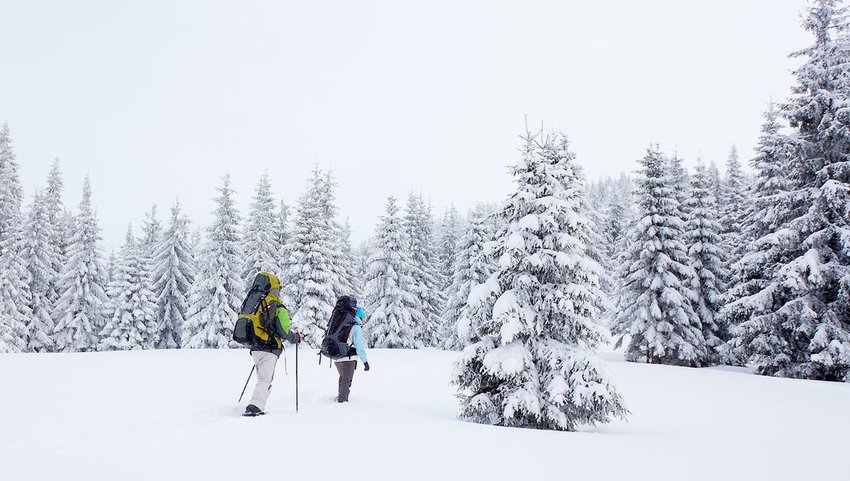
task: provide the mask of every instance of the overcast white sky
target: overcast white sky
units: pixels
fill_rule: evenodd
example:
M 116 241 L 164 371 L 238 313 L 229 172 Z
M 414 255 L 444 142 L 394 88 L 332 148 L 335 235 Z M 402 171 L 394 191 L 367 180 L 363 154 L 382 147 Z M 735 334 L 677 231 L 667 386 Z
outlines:
M 351 217 L 355 242 L 369 236 L 390 192 L 404 198 L 409 190 L 422 191 L 440 211 L 452 201 L 463 210 L 482 200 L 500 201 L 513 187 L 505 166 L 515 163 L 526 114 L 530 125 L 565 130 L 590 178 L 632 170 L 651 140 L 659 140 L 667 151 L 677 148 L 692 166 L 697 156 L 723 164 L 732 143 L 749 159 L 769 97 L 784 99 L 791 84 L 789 53 L 811 43 L 798 24 L 805 0 L 475 1 L 182 1 L 2 0 L 0 22 L 0 120 L 9 122 L 28 198 L 43 183 L 53 158 L 59 156 L 66 183 L 66 202 L 76 208 L 84 175 L 89 171 L 107 250 L 120 244 L 129 221 L 137 227 L 152 202 L 159 205 L 161 219 L 177 196 L 193 219 L 205 226 L 210 221 L 215 189 L 224 173 L 231 172 L 243 214 L 258 176 L 268 167 L 280 194 L 291 204 L 300 196 L 313 164 L 333 168 L 340 182 L 338 198 L 343 215 Z

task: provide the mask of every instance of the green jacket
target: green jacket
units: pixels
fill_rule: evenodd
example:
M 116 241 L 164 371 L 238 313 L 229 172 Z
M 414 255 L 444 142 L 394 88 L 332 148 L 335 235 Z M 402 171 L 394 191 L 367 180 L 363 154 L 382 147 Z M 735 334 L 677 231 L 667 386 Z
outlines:
M 276 318 L 278 322 L 274 324 L 275 330 L 275 337 L 281 340 L 281 345 L 284 340 L 294 344 L 298 341 L 295 333 L 291 328 L 290 316 L 286 307 L 273 300 L 267 307 L 268 310 L 274 310 Z M 278 356 L 282 353 L 282 349 L 269 348 L 264 347 L 251 349 L 253 351 L 260 351 L 269 352 Z

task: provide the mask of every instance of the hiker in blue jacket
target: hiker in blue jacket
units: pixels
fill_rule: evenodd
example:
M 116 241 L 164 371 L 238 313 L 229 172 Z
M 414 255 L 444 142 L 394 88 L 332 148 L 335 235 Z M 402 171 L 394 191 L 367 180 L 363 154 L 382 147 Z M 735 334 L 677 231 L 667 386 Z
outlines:
M 368 360 L 363 337 L 362 326 L 365 321 L 366 313 L 362 308 L 357 307 L 355 315 L 354 324 L 351 329 L 349 340 L 350 345 L 347 356 L 336 360 L 335 364 L 339 374 L 338 392 L 337 403 L 349 402 L 350 390 L 357 364 L 357 357 L 364 363 L 364 371 L 370 371 L 370 366 Z

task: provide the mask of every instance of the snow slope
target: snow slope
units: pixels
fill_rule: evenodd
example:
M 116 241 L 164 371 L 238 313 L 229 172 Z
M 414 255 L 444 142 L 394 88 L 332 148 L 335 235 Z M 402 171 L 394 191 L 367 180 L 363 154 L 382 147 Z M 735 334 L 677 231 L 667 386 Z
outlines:
M 247 352 L 238 350 L 114 352 L 78 354 L 0 355 L 0 480 L 134 480 L 159 479 L 237 480 L 264 475 L 269 479 L 424 480 L 478 479 L 673 480 L 730 480 L 839 479 L 847 475 L 846 456 L 850 426 L 850 385 L 759 377 L 739 369 L 695 369 L 625 363 L 619 354 L 604 354 L 632 414 L 629 423 L 617 422 L 579 433 L 548 432 L 477 425 L 456 420 L 457 404 L 448 381 L 455 353 L 429 350 L 409 351 L 371 350 L 371 372 L 356 371 L 351 404 L 335 404 L 336 371 L 316 364 L 315 351 L 300 350 L 300 413 L 294 412 L 294 350 L 288 352 L 288 377 L 281 361 L 266 417 L 241 418 L 244 405 L 235 403 L 252 364 Z

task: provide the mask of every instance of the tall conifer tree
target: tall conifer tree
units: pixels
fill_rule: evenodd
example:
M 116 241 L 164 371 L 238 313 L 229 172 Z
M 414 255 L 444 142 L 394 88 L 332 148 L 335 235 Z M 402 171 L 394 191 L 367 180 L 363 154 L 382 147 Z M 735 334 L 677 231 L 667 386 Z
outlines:
M 230 174 L 223 177 L 222 186 L 218 188 L 219 195 L 215 200 L 217 205 L 214 223 L 208 229 L 206 243 L 201 254 L 198 275 L 190 291 L 190 312 L 182 334 L 182 346 L 190 348 L 226 348 L 230 346 L 232 333 L 236 318 L 236 312 L 245 294 L 244 283 L 240 275 L 243 264 L 239 231 L 240 216 L 235 205 L 234 192 L 230 185 Z
M 97 348 L 99 341 L 99 334 L 105 323 L 106 293 L 105 295 L 106 273 L 100 249 L 100 231 L 92 201 L 90 180 L 87 176 L 84 182 L 83 195 L 68 248 L 68 253 L 58 285 L 61 295 L 54 308 L 53 318 L 56 323 L 55 338 L 57 350 L 64 352 L 91 351 Z
M 617 313 L 613 331 L 619 337 L 618 346 L 627 340 L 626 359 L 631 361 L 692 366 L 703 366 L 707 361 L 708 355 L 700 321 L 692 306 L 696 299 L 688 284 L 696 275 L 690 266 L 685 240 L 685 223 L 666 167 L 667 163 L 658 146 L 654 144 L 640 162 L 643 167 L 636 192 L 641 217 L 629 233 L 628 256 L 624 265 L 624 291 L 618 299 Z
M 472 421 L 499 425 L 575 431 L 578 426 L 608 422 L 611 417 L 623 417 L 627 412 L 606 371 L 592 349 L 607 337 L 596 319 L 603 301 L 598 279 L 601 267 L 587 255 L 589 222 L 582 214 L 583 180 L 564 135 L 536 138 L 528 134 L 521 162 L 512 170 L 517 182 L 517 191 L 507 201 L 501 213 L 507 224 L 499 233 L 494 253 L 499 259 L 498 269 L 487 282 L 494 285 L 497 298 L 490 307 L 490 317 L 478 328 L 480 341 L 467 347 L 455 367 L 454 380 L 463 403 L 462 417 Z

